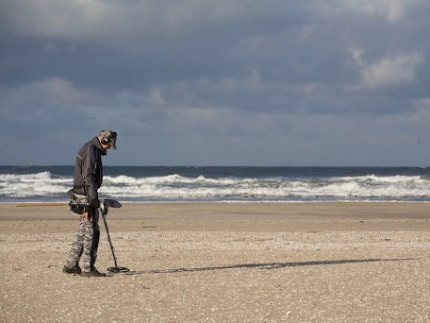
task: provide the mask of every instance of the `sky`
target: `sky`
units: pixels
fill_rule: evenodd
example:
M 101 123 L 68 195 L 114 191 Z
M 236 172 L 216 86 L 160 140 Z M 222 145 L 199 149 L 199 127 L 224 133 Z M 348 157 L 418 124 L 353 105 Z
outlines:
M 79 147 L 105 129 L 118 131 L 117 149 L 104 158 L 104 165 L 280 166 L 430 166 L 430 2 L 426 0 L 268 0 L 264 1 L 230 0 L 1 0 L 0 5 L 0 165 L 73 165 Z

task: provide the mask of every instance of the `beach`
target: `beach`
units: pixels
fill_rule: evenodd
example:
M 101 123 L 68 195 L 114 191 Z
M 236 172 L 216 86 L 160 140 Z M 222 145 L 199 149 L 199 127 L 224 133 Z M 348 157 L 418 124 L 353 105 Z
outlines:
M 130 273 L 112 274 L 105 278 L 87 278 L 61 273 L 78 223 L 77 217 L 69 213 L 66 206 L 38 207 L 17 207 L 13 204 L 0 204 L 0 322 L 306 322 L 429 322 L 430 316 L 430 203 L 303 202 L 299 203 L 168 203 L 126 204 L 120 209 L 111 209 L 107 217 L 111 236 L 119 266 L 129 267 Z M 101 238 L 96 266 L 101 272 L 114 265 L 102 220 L 100 220 Z

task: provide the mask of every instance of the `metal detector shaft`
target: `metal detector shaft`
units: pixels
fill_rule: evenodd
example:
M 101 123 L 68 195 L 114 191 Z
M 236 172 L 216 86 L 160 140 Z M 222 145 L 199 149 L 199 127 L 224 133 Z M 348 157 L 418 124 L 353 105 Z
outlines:
M 106 231 L 107 235 L 108 241 L 110 245 L 111 250 L 114 261 L 115 267 L 118 267 L 116 257 L 114 252 L 114 248 L 112 244 L 108 227 L 106 219 L 104 214 L 102 214 L 102 216 Z

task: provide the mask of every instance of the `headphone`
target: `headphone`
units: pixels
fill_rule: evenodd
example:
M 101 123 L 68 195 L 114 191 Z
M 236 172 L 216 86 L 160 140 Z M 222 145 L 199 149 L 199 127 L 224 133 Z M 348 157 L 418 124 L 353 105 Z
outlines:
M 109 134 L 110 135 L 101 139 L 101 143 L 106 145 L 111 143 L 112 140 L 116 139 L 117 135 L 117 133 L 113 131 Z M 102 132 L 105 131 L 104 129 Z

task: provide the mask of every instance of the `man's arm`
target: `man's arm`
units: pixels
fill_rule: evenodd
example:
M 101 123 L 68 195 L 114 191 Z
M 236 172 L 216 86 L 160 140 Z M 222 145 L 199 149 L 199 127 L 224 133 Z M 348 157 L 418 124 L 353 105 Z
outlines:
M 97 148 L 93 145 L 89 145 L 87 154 L 86 158 L 83 164 L 83 177 L 85 185 L 87 188 L 88 201 L 98 200 L 97 186 L 96 181 L 97 155 Z

